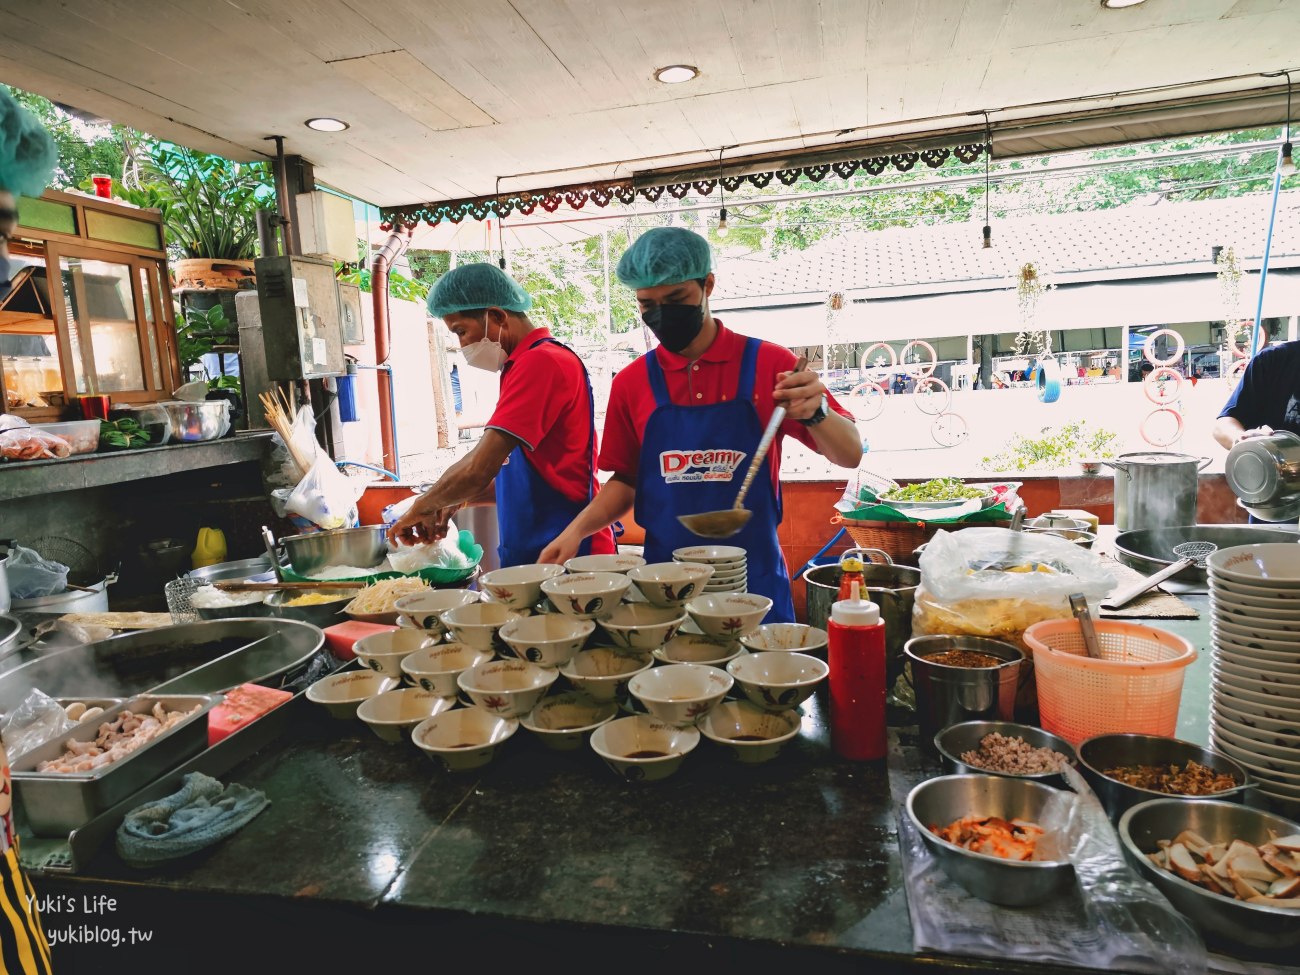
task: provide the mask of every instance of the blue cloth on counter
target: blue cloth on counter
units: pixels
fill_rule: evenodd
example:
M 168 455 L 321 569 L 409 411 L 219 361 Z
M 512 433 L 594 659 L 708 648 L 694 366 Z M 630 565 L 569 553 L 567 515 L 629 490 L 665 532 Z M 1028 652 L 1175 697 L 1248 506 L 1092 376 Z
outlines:
M 238 784 L 223 786 L 220 781 L 198 772 L 185 775 L 181 791 L 130 810 L 118 830 L 116 846 L 119 856 L 130 865 L 143 866 L 192 854 L 233 834 L 253 819 L 271 803 L 263 793 Z

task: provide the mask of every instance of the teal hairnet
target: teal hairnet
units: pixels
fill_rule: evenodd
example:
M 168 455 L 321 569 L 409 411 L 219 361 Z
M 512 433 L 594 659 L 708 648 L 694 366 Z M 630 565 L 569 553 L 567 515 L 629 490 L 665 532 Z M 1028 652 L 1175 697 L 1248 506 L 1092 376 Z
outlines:
M 427 301 L 427 309 L 433 316 L 440 317 L 455 313 L 497 306 L 507 311 L 524 312 L 532 306 L 532 298 L 522 286 L 497 266 L 486 263 L 472 263 L 455 268 L 441 277 L 430 292 Z
M 705 278 L 711 271 L 711 249 L 705 238 L 691 231 L 676 227 L 657 227 L 646 232 L 622 255 L 615 272 L 622 283 L 634 290 Z
M 6 190 L 16 195 L 37 197 L 45 190 L 57 162 L 57 155 L 53 139 L 33 114 L 24 108 L 4 89 L 0 87 L 0 190 Z

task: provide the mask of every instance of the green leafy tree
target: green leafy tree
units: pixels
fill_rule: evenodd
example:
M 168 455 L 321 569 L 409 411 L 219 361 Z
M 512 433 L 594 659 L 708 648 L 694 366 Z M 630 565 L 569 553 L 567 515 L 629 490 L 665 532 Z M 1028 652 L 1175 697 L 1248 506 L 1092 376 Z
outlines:
M 77 188 L 88 184 L 91 174 L 107 174 L 120 181 L 124 174 L 128 144 L 134 133 L 121 125 L 91 125 L 80 121 L 42 96 L 9 86 L 3 86 L 19 103 L 32 112 L 52 136 L 58 152 L 58 162 L 50 185 L 57 189 Z

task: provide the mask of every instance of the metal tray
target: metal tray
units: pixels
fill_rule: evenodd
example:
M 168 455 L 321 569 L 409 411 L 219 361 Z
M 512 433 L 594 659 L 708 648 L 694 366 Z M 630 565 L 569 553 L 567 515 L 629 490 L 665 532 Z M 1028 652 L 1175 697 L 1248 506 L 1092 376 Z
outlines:
M 64 836 L 204 748 L 207 740 L 207 713 L 222 699 L 214 695 L 140 695 L 100 716 L 100 720 L 84 723 L 30 751 L 11 763 L 14 791 L 21 802 L 28 825 L 37 836 Z M 68 740 L 89 741 L 96 737 L 99 725 L 124 711 L 146 713 L 159 701 L 169 710 L 188 709 L 199 704 L 199 710 L 162 735 L 122 759 L 90 773 L 35 772 L 39 763 L 61 756 Z
M 992 506 L 996 493 L 993 489 L 969 485 L 983 491 L 977 498 L 922 501 L 914 501 L 892 500 L 880 498 L 877 503 L 889 506 L 902 513 L 920 512 L 953 507 L 975 500 L 979 500 L 981 510 Z
M 1173 547 L 1183 542 L 1202 541 L 1216 544 L 1220 549 L 1242 545 L 1273 542 L 1293 542 L 1297 540 L 1297 533 L 1280 525 L 1266 528 L 1249 525 L 1200 525 L 1119 532 L 1115 540 L 1115 554 L 1119 561 L 1143 573 L 1151 574 L 1177 562 Z M 1206 569 L 1192 566 L 1177 572 L 1164 586 L 1172 591 L 1205 592 L 1207 587 Z

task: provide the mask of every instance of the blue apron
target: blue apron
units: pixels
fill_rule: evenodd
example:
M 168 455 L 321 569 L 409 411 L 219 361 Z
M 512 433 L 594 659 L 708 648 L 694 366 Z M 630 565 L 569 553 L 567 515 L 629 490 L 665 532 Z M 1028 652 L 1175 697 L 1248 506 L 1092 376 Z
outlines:
M 589 378 L 583 366 L 588 393 L 590 432 L 587 446 L 588 468 L 588 488 L 586 499 L 573 501 L 549 485 L 537 472 L 521 446 L 513 450 L 494 480 L 500 541 L 498 551 L 501 567 L 535 563 L 542 550 L 568 526 L 593 498 L 591 460 L 594 448 L 594 403 Z M 589 536 L 582 541 L 578 555 L 590 554 L 592 540 Z M 553 338 L 540 338 L 529 349 L 547 341 L 576 354 Z M 513 363 L 507 362 L 503 376 Z
M 671 403 L 665 379 L 653 349 L 645 356 L 649 381 L 657 405 L 643 431 L 636 490 L 635 516 L 646 532 L 645 557 L 650 563 L 671 561 L 674 548 L 710 543 L 688 531 L 677 519 L 678 515 L 731 508 L 763 429 L 752 402 L 759 340 L 750 337 L 745 344 L 736 396 L 731 400 L 703 406 L 682 406 Z M 782 516 L 781 501 L 771 479 L 770 456 L 764 460 L 745 503 L 754 514 L 740 534 L 719 542 L 747 550 L 748 591 L 771 597 L 773 605 L 764 622 L 794 622 L 790 580 L 776 534 Z

